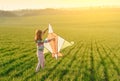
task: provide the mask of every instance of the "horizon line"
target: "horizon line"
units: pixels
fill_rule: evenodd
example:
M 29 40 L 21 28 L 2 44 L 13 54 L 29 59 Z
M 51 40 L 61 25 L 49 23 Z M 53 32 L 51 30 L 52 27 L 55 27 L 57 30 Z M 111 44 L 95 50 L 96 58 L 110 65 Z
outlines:
M 63 7 L 55 8 L 51 7 L 41 8 L 28 8 L 14 9 L 0 9 L 2 11 L 14 11 L 27 10 L 34 10 L 47 9 L 91 9 L 104 8 L 120 8 L 120 6 L 84 6 L 82 7 Z

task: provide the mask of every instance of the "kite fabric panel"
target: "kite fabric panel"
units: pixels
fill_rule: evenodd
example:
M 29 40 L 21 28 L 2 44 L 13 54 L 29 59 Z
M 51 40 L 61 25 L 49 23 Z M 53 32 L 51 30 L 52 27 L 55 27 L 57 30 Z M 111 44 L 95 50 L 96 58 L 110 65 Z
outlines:
M 63 45 L 64 41 L 64 39 L 59 36 L 58 37 L 58 53 Z
M 45 48 L 44 48 L 44 53 L 46 53 L 50 51 L 52 53 L 52 49 L 48 41 L 48 43 L 44 43 L 44 46 Z M 48 50 L 50 50 L 48 51 Z

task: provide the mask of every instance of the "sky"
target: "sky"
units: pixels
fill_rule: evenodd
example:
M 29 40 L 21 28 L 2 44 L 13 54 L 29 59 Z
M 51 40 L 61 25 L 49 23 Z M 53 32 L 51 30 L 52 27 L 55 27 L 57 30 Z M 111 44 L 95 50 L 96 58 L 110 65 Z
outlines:
M 70 8 L 85 7 L 92 7 L 99 6 L 104 7 L 102 6 L 107 6 L 114 7 L 112 6 L 120 7 L 120 0 L 0 0 L 0 10 L 12 10 L 27 9 L 37 9 L 52 8 Z

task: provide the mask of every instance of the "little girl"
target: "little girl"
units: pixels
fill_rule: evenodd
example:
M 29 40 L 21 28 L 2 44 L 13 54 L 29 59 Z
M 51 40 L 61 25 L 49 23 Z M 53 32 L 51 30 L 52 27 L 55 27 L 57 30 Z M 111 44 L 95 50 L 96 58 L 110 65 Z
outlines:
M 36 68 L 36 72 L 38 72 L 41 65 L 42 68 L 44 68 L 44 63 L 45 61 L 43 52 L 44 50 L 44 43 L 46 43 L 54 39 L 54 38 L 47 40 L 42 40 L 42 37 L 48 29 L 48 28 L 43 31 L 39 30 L 36 30 L 35 35 L 35 41 L 37 45 L 37 51 L 38 63 Z

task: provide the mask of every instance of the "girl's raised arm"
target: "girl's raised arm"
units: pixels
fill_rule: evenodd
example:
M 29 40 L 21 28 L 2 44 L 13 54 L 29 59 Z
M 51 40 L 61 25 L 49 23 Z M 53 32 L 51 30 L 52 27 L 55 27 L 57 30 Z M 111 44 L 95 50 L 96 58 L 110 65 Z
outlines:
M 48 29 L 47 27 L 44 31 L 43 29 L 43 34 L 45 34 Z
M 48 39 L 44 40 L 44 43 L 47 43 L 51 41 L 51 40 L 55 40 L 55 38 L 50 38 L 52 39 Z

